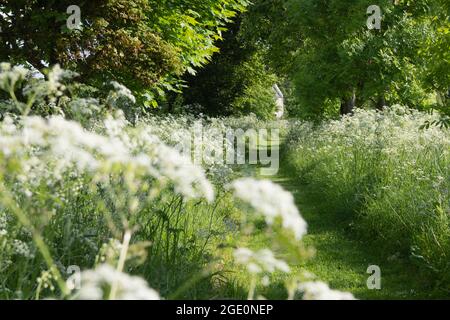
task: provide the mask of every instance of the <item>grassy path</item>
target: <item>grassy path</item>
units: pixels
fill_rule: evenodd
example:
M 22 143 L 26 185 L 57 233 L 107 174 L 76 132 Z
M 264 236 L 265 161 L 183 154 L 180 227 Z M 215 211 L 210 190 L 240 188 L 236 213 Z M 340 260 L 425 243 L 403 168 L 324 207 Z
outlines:
M 308 223 L 308 234 L 302 239 L 306 246 L 316 249 L 315 255 L 297 267 L 315 275 L 317 279 L 326 282 L 334 289 L 351 292 L 359 299 L 448 299 L 448 292 L 434 292 L 434 287 L 412 263 L 398 254 L 388 253 L 371 241 L 365 242 L 357 238 L 351 227 L 351 214 L 336 214 L 326 209 L 327 205 L 326 200 L 319 194 L 314 194 L 307 185 L 300 184 L 300 180 L 295 171 L 288 162 L 281 159 L 281 167 L 278 174 L 269 178 L 294 195 L 296 204 L 304 218 Z M 226 290 L 230 290 L 226 296 L 232 296 L 239 299 L 245 299 L 249 283 L 244 274 L 235 274 L 235 282 Z M 270 248 L 271 244 L 263 234 L 254 233 L 251 237 L 244 237 L 236 240 L 236 245 L 254 248 Z M 381 272 L 381 290 L 370 290 L 367 286 L 367 281 L 370 276 L 367 270 L 370 265 L 380 266 Z M 269 288 L 264 292 L 264 296 L 270 299 L 285 299 L 285 290 L 280 283 Z M 243 176 L 255 176 L 260 179 L 268 179 L 255 172 L 255 167 L 249 167 L 247 172 L 243 172 Z
M 425 281 L 420 279 L 419 274 L 412 265 L 395 256 L 387 254 L 373 244 L 365 243 L 353 237 L 349 229 L 349 221 L 343 221 L 342 216 L 336 216 L 325 211 L 322 205 L 326 200 L 307 193 L 307 186 L 300 185 L 296 180 L 294 172 L 283 166 L 279 174 L 271 179 L 276 183 L 280 184 L 294 195 L 298 207 L 309 226 L 308 234 L 304 239 L 305 244 L 315 248 L 316 252 L 315 256 L 308 261 L 302 266 L 322 280 L 329 283 L 331 288 L 352 292 L 358 299 L 410 299 L 433 298 L 430 294 L 432 287 Z M 367 286 L 367 280 L 369 276 L 366 269 L 371 265 L 376 265 L 381 268 L 382 278 L 382 290 L 369 290 Z

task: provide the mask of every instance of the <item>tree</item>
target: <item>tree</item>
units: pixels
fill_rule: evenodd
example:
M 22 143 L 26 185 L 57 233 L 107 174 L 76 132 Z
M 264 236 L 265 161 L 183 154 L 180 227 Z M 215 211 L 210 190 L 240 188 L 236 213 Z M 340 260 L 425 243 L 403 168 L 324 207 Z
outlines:
M 335 105 L 341 114 L 351 113 L 355 105 L 381 107 L 388 103 L 400 103 L 416 106 L 427 104 L 431 93 L 424 83 L 424 76 L 429 68 L 420 55 L 421 45 L 439 28 L 429 22 L 434 18 L 432 12 L 437 11 L 438 1 L 442 7 L 443 0 L 401 1 L 381 0 L 377 3 L 382 12 L 381 30 L 369 30 L 367 26 L 367 10 L 374 2 L 366 0 L 259 0 L 249 11 L 247 24 L 247 32 L 254 40 L 267 46 L 269 54 L 266 58 L 282 73 L 287 74 L 293 83 L 302 114 L 312 115 L 323 114 L 327 105 Z M 441 55 L 449 51 L 443 46 L 438 49 Z M 439 63 L 439 68 L 447 68 L 447 64 Z M 267 26 L 264 31 L 259 27 L 260 23 Z M 442 78 L 437 81 L 443 84 Z
M 212 62 L 196 74 L 186 77 L 186 89 L 183 94 L 184 100 L 188 105 L 197 104 L 202 106 L 202 112 L 212 115 L 233 115 L 253 113 L 262 118 L 272 118 L 275 112 L 274 93 L 272 87 L 277 80 L 276 76 L 266 66 L 262 58 L 261 48 L 240 38 L 240 32 L 242 17 L 228 27 L 228 31 L 224 35 L 224 40 L 218 44 L 220 51 L 213 56 Z
M 423 45 L 420 52 L 423 59 L 423 63 L 427 66 L 426 73 L 426 82 L 430 89 L 435 90 L 438 95 L 438 104 L 445 107 L 450 108 L 450 2 L 443 0 L 432 1 L 434 5 L 430 11 L 429 28 L 430 32 Z
M 255 46 L 264 50 L 266 61 L 279 76 L 284 76 L 289 74 L 294 64 L 295 53 L 303 44 L 303 39 L 302 30 L 297 28 L 295 21 L 291 21 L 288 3 L 286 0 L 255 0 L 248 10 L 245 14 L 244 13 L 239 36 L 244 41 L 247 46 Z
M 153 1 L 147 0 L 97 0 L 83 1 L 61 0 L 0 0 L 1 28 L 0 41 L 5 44 L 0 50 L 0 60 L 18 63 L 28 63 L 41 70 L 47 66 L 58 63 L 63 67 L 79 72 L 84 81 L 95 85 L 108 80 L 115 80 L 123 83 L 136 92 L 142 92 L 152 87 L 163 84 L 166 89 L 170 89 L 171 79 L 177 78 L 187 71 L 193 73 L 194 69 L 204 65 L 216 50 L 214 42 L 220 38 L 225 24 L 248 4 L 248 0 L 188 0 L 184 1 L 164 0 Z M 81 25 L 79 30 L 69 30 L 65 24 L 69 16 L 66 9 L 75 2 L 81 8 Z
M 321 105 L 327 99 L 340 100 L 340 114 L 351 113 L 356 104 L 361 105 L 370 104 L 380 108 L 384 106 L 387 99 L 390 103 L 421 104 L 426 96 L 420 82 L 422 67 L 418 60 L 418 45 L 423 39 L 427 27 L 420 19 L 424 13 L 421 9 L 421 3 L 416 2 L 412 5 L 405 2 L 379 1 L 383 14 L 381 30 L 369 30 L 366 25 L 367 9 L 373 2 L 367 1 L 321 1 L 319 5 L 312 5 L 307 1 L 290 0 L 290 7 L 297 6 L 302 10 L 297 10 L 296 19 L 299 23 L 307 40 L 299 52 L 297 61 L 298 71 L 293 76 L 303 102 L 312 106 Z M 319 88 L 314 85 L 320 82 Z

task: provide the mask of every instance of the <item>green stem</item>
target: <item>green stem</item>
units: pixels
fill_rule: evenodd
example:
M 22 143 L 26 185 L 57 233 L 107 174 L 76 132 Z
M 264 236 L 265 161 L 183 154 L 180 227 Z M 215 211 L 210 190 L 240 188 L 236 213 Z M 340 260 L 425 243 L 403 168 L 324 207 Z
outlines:
M 3 184 L 0 184 L 0 190 L 2 202 L 5 206 L 10 209 L 17 218 L 22 225 L 30 230 L 32 234 L 33 240 L 36 245 L 49 269 L 54 275 L 56 279 L 57 284 L 64 298 L 69 295 L 70 291 L 67 287 L 65 282 L 61 274 L 55 265 L 53 260 L 49 249 L 40 233 L 36 229 L 31 222 L 26 214 L 22 210 L 11 195 L 9 191 L 5 188 Z
M 252 277 L 249 292 L 248 296 L 248 300 L 254 300 L 255 293 L 256 289 L 256 276 L 252 275 Z
M 125 265 L 130 242 L 131 238 L 131 231 L 127 230 L 124 235 L 123 240 L 122 246 L 120 254 L 118 263 L 117 268 L 116 270 L 119 272 L 123 272 Z M 116 280 L 112 285 L 109 297 L 109 300 L 115 300 L 117 295 L 118 285 L 117 281 Z

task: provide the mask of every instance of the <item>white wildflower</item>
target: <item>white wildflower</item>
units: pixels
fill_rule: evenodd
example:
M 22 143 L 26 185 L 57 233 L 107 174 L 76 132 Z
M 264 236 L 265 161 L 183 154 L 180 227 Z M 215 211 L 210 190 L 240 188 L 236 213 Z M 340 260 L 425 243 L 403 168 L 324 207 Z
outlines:
M 8 225 L 8 220 L 6 214 L 2 213 L 1 215 L 0 213 L 0 229 L 6 229 Z
M 258 212 L 264 215 L 266 222 L 271 226 L 277 217 L 281 217 L 283 227 L 292 230 L 297 240 L 299 240 L 307 233 L 307 224 L 301 216 L 294 202 L 294 198 L 291 193 L 287 192 L 280 186 L 268 180 L 257 180 L 250 178 L 244 178 L 234 181 L 231 185 L 235 196 L 249 204 Z
M 270 284 L 270 278 L 268 276 L 264 276 L 261 280 L 262 285 L 266 287 L 268 287 Z
M 298 290 L 303 293 L 303 300 L 355 300 L 354 296 L 350 293 L 330 289 L 326 283 L 319 281 L 315 282 L 308 282 L 302 283 L 298 286 Z
M 125 123 L 122 119 L 114 120 L 109 118 L 105 120 L 106 135 L 102 135 L 85 130 L 79 123 L 68 121 L 61 117 L 55 116 L 46 120 L 39 117 L 25 117 L 21 123 L 21 127 L 15 127 L 8 118 L 0 127 L 0 153 L 10 156 L 14 155 L 19 158 L 28 177 L 45 178 L 44 172 L 48 172 L 49 166 L 54 165 L 52 173 L 55 178 L 62 177 L 64 172 L 73 172 L 75 167 L 80 172 L 100 173 L 116 164 L 132 169 L 136 172 L 136 179 L 142 178 L 138 173 L 150 176 L 162 182 L 166 181 L 174 186 L 175 191 L 188 198 L 204 197 L 211 202 L 214 197 L 214 191 L 202 169 L 192 164 L 190 160 L 180 155 L 177 151 L 161 142 L 157 137 L 147 134 L 140 128 L 134 130 L 130 129 L 135 135 L 128 134 L 125 129 Z M 34 157 L 28 157 L 35 148 L 46 152 L 36 152 Z M 27 175 L 22 174 L 22 180 L 26 179 Z
M 17 66 L 11 67 L 10 63 L 0 63 L 0 89 L 7 91 L 14 88 L 17 82 L 21 81 L 25 79 L 29 72 L 27 69 L 22 66 Z
M 34 254 L 31 250 L 27 243 L 17 239 L 14 239 L 12 243 L 12 247 L 15 253 L 16 254 L 24 257 L 30 259 L 34 258 Z
M 190 198 L 196 198 L 202 196 L 210 202 L 212 202 L 214 198 L 214 191 L 212 186 L 207 179 L 202 169 L 192 164 L 188 158 L 183 156 L 173 149 L 166 146 L 162 145 L 158 148 L 156 160 L 155 164 L 159 172 L 160 178 L 167 177 L 174 184 L 176 192 L 184 195 Z
M 76 299 L 83 300 L 102 300 L 108 298 L 109 291 L 113 285 L 117 285 L 117 294 L 115 298 L 118 300 L 160 300 L 159 294 L 154 290 L 148 287 L 148 285 L 144 279 L 119 272 L 112 267 L 106 264 L 98 266 L 95 270 L 89 270 L 81 272 L 81 286 Z
M 0 237 L 5 236 L 8 234 L 7 227 L 8 229 L 8 221 L 6 215 L 0 213 Z
M 282 260 L 276 259 L 272 251 L 268 249 L 264 249 L 254 252 L 247 248 L 239 248 L 234 251 L 234 258 L 236 263 L 246 266 L 247 270 L 251 273 L 256 274 L 263 272 L 267 272 L 272 273 L 278 270 L 286 273 L 290 273 L 290 268 L 286 262 Z
M 124 98 L 128 100 L 134 104 L 135 102 L 136 104 L 136 99 L 130 90 L 126 87 L 118 82 L 112 81 L 111 83 L 112 87 L 113 85 L 114 91 L 111 91 L 107 99 L 110 104 L 114 106 L 116 106 L 118 100 L 122 98 Z
M 64 89 L 60 82 L 65 74 L 65 71 L 61 68 L 59 64 L 56 64 L 50 71 L 48 75 L 48 80 L 47 84 L 48 86 L 49 92 L 54 92 L 58 94 L 56 95 L 60 95 L 62 90 Z

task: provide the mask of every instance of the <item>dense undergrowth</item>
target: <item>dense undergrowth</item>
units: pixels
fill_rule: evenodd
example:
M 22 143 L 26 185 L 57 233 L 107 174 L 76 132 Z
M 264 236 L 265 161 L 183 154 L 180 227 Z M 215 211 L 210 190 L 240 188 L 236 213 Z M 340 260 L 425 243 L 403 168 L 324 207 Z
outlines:
M 91 97 L 72 82 L 72 74 L 55 67 L 44 80 L 32 77 L 27 69 L 1 64 L 0 80 L 2 120 L 0 126 L 0 298 L 13 299 L 160 299 L 272 298 L 279 299 L 353 299 L 353 294 L 333 290 L 302 266 L 314 250 L 301 241 L 307 232 L 307 224 L 298 209 L 292 194 L 270 180 L 256 179 L 258 167 L 242 164 L 227 164 L 216 157 L 232 150 L 237 158 L 250 154 L 241 154 L 236 141 L 223 134 L 230 128 L 248 132 L 248 148 L 275 150 L 278 144 L 269 133 L 275 131 L 287 136 L 283 158 L 295 169 L 293 177 L 307 183 L 306 188 L 320 191 L 330 210 L 342 215 L 342 219 L 352 221 L 351 228 L 361 236 L 380 241 L 394 254 L 408 255 L 419 265 L 429 270 L 438 287 L 444 288 L 449 279 L 449 135 L 445 128 L 421 126 L 437 117 L 397 106 L 381 112 L 358 110 L 355 115 L 317 125 L 305 122 L 286 121 L 266 122 L 251 116 L 235 118 L 216 118 L 185 116 L 127 116 L 136 100 L 128 89 L 115 82 L 104 95 Z M 190 158 L 199 151 L 204 154 L 199 163 Z
M 301 240 L 308 226 L 301 216 L 290 193 L 268 180 L 257 180 L 246 176 L 246 166 L 227 165 L 211 155 L 235 148 L 235 141 L 222 134 L 226 128 L 282 130 L 287 125 L 283 122 L 272 124 L 262 122 L 253 117 L 222 119 L 184 117 L 133 117 L 132 123 L 125 118 L 123 110 L 127 111 L 136 100 L 129 90 L 117 83 L 112 84 L 108 94 L 94 98 L 78 93 L 71 80 L 73 74 L 54 67 L 45 79 L 33 77 L 26 68 L 2 64 L 0 78 L 2 120 L 0 129 L 0 299 L 35 299 L 54 298 L 67 299 L 258 298 L 261 286 L 270 286 L 273 273 L 285 274 L 284 297 L 312 299 L 352 299 L 353 295 L 332 290 L 325 284 L 290 268 L 308 256 Z M 193 126 L 203 129 L 197 147 L 213 149 L 198 163 L 193 163 L 189 153 L 181 153 L 180 142 L 191 136 Z M 253 234 L 264 235 L 266 246 L 254 246 L 251 241 Z M 236 286 L 235 273 L 247 274 L 248 282 Z M 262 147 L 254 142 L 249 147 Z M 239 148 L 234 155 L 239 158 Z
M 285 159 L 294 170 L 297 181 L 306 188 L 320 195 L 321 201 L 331 213 L 339 215 L 348 225 L 351 232 L 369 243 L 374 243 L 385 251 L 386 257 L 405 257 L 425 271 L 421 274 L 437 287 L 445 290 L 450 282 L 450 198 L 449 194 L 450 176 L 450 135 L 448 130 L 443 128 L 422 126 L 426 122 L 433 122 L 437 116 L 394 106 L 381 112 L 359 110 L 353 115 L 338 121 L 331 121 L 318 125 L 307 123 L 299 123 L 293 126 L 286 144 Z

